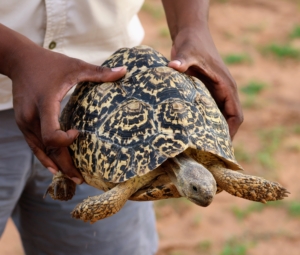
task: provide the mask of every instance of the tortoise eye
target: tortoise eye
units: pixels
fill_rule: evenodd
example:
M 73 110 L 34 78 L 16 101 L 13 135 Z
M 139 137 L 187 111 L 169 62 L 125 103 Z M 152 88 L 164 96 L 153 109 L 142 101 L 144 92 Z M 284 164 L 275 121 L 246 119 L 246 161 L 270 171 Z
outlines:
M 194 186 L 192 187 L 194 191 L 197 191 L 197 187 Z

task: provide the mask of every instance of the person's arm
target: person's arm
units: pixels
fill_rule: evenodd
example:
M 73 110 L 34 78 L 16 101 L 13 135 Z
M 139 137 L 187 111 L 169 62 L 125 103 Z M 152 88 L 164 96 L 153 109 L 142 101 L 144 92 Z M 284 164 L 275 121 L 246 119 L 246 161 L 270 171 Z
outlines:
M 0 73 L 9 77 L 13 83 L 13 102 L 16 121 L 26 140 L 33 152 L 40 161 L 46 167 L 53 173 L 60 170 L 78 184 L 82 183 L 83 179 L 74 166 L 67 148 L 74 140 L 78 134 L 77 130 L 62 131 L 59 124 L 60 104 L 67 92 L 77 83 L 83 81 L 92 81 L 96 82 L 113 81 L 118 79 L 125 75 L 126 71 L 124 67 L 112 69 L 97 66 L 42 48 L 20 34 L 0 24 Z
M 195 76 L 202 80 L 211 93 L 228 123 L 231 137 L 232 139 L 237 131 L 243 120 L 243 116 L 241 107 L 238 96 L 236 84 L 221 58 L 215 46 L 208 27 L 208 18 L 209 0 L 162 0 L 165 11 L 170 32 L 173 43 L 171 54 L 171 61 L 169 66 L 181 72 L 185 72 Z

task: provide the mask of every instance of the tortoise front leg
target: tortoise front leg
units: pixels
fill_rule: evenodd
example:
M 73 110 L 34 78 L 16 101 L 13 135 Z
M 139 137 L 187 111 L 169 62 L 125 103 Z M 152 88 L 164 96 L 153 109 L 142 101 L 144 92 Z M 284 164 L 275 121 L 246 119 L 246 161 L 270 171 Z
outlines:
M 62 172 L 59 171 L 58 173 L 54 175 L 51 183 L 47 189 L 44 195 L 44 199 L 48 193 L 50 195 L 52 199 L 57 200 L 66 201 L 72 199 L 75 193 L 76 188 L 76 184 L 71 180 L 65 176 Z
M 119 184 L 110 190 L 102 194 L 97 196 L 89 197 L 75 207 L 71 214 L 73 218 L 80 219 L 86 222 L 89 221 L 93 223 L 97 221 L 111 216 L 119 211 L 123 207 L 130 196 L 138 189 L 137 182 L 135 178 Z
M 214 165 L 209 168 L 216 180 L 219 186 L 226 191 L 231 194 L 235 196 L 254 201 L 265 203 L 269 201 L 281 200 L 288 196 L 289 192 L 283 187 L 279 183 L 273 182 L 257 176 L 246 175 L 239 172 L 224 168 L 220 165 Z

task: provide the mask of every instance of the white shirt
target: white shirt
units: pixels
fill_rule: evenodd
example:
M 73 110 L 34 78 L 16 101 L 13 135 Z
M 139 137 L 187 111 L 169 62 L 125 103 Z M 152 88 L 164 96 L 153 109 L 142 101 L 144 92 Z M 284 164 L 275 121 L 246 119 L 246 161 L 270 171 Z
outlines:
M 24 1 L 14 0 L 2 0 L 0 3 L 0 23 L 24 35 L 39 45 L 57 52 L 95 64 L 99 65 L 116 50 L 122 47 L 132 47 L 140 44 L 144 36 L 144 32 L 137 16 L 137 13 L 141 7 L 143 0 L 39 0 L 28 0 Z M 12 93 L 11 80 L 5 76 L 0 75 L 0 110 L 12 108 Z

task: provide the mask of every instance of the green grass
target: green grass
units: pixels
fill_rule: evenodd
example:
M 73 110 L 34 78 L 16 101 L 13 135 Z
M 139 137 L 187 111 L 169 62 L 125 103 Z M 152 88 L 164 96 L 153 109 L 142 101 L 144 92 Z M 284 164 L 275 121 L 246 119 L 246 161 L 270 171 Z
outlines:
M 167 254 L 169 255 L 185 255 L 185 252 L 183 251 L 171 251 L 171 252 Z
M 193 226 L 196 227 L 197 227 L 201 224 L 202 218 L 200 214 L 199 214 L 195 215 L 195 217 L 193 219 Z
M 246 149 L 241 145 L 237 145 L 234 147 L 234 151 L 235 157 L 236 158 L 238 162 L 242 162 L 249 163 L 251 161 L 252 157 L 248 151 L 246 151 Z
M 246 95 L 246 99 L 242 102 L 244 108 L 252 108 L 256 106 L 257 104 L 258 99 L 257 96 L 268 86 L 264 83 L 259 81 L 251 80 L 245 85 L 240 88 L 240 91 L 244 94 Z
M 265 205 L 261 203 L 253 202 L 248 207 L 241 209 L 237 207 L 236 206 L 232 207 L 232 211 L 235 216 L 238 220 L 242 220 L 249 216 L 251 213 L 256 212 L 261 212 L 265 207 Z
M 257 154 L 257 158 L 261 165 L 266 168 L 271 169 L 275 167 L 275 162 L 276 164 L 274 157 L 275 152 L 278 150 L 280 145 L 281 145 L 284 134 L 285 133 L 283 128 L 281 127 L 277 127 L 267 130 L 260 131 L 259 134 L 261 141 L 261 148 L 258 152 Z
M 295 125 L 293 129 L 294 133 L 300 135 L 300 125 Z
M 291 201 L 280 200 L 276 201 L 270 201 L 266 204 L 259 203 L 255 202 L 251 203 L 248 207 L 244 208 L 232 207 L 232 212 L 237 219 L 239 220 L 243 220 L 253 213 L 262 211 L 266 208 L 280 208 L 286 210 L 286 211 L 291 217 L 300 218 L 300 202 L 298 201 Z
M 253 97 L 247 97 L 244 101 L 243 99 L 242 106 L 242 107 L 246 109 L 257 108 L 258 105 L 257 98 Z
M 168 27 L 161 27 L 159 30 L 159 36 L 165 38 L 170 38 L 170 33 Z
M 290 34 L 290 38 L 294 39 L 295 38 L 300 38 L 300 25 L 296 25 L 293 29 L 291 33 Z
M 250 63 L 252 62 L 251 57 L 247 54 L 228 54 L 224 56 L 223 59 L 226 64 L 231 65 L 241 64 Z
M 156 6 L 155 4 L 150 4 L 146 2 L 143 5 L 141 10 L 149 14 L 156 19 L 159 20 L 163 19 L 165 16 L 165 14 L 162 6 L 160 5 Z
M 280 45 L 275 43 L 273 43 L 264 47 L 263 46 L 262 53 L 267 55 L 268 56 L 274 56 L 279 59 L 281 60 L 286 59 L 300 59 L 300 50 L 295 48 L 292 46 L 288 44 L 284 44 Z
M 300 218 L 300 202 L 298 201 L 293 201 L 291 202 L 287 205 L 287 209 L 289 214 L 290 215 L 294 217 Z
M 229 0 L 213 0 L 210 2 L 215 3 L 219 3 L 224 4 L 229 2 Z
M 265 29 L 265 25 L 262 23 L 263 24 L 251 25 L 250 26 L 246 28 L 246 31 L 254 33 L 258 33 L 263 31 Z
M 234 39 L 234 34 L 231 33 L 227 31 L 224 31 L 223 34 L 224 38 L 228 39 L 229 40 Z
M 226 243 L 223 248 L 221 252 L 220 251 L 220 255 L 246 255 L 249 245 L 238 240 L 231 240 L 227 242 Z
M 200 243 L 196 246 L 195 250 L 201 254 L 205 252 L 209 252 L 207 251 L 211 250 L 212 246 L 212 244 L 210 240 L 206 240 L 199 242 Z
M 243 94 L 250 96 L 255 96 L 262 92 L 266 87 L 266 84 L 262 82 L 256 81 L 252 80 L 254 81 L 250 81 L 240 89 Z

